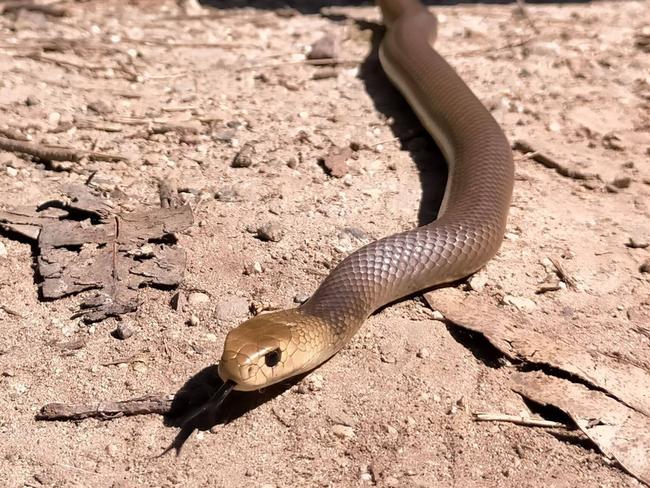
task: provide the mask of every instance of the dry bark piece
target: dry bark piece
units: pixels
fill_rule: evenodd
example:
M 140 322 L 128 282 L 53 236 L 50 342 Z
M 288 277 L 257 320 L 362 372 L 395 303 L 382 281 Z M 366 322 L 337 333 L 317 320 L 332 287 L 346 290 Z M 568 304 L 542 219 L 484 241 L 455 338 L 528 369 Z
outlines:
M 57 221 L 60 217 L 66 215 L 65 211 L 58 209 L 48 209 L 42 212 L 36 213 L 33 207 L 19 207 L 10 210 L 0 211 L 0 228 L 11 231 L 33 240 L 38 239 L 41 229 L 45 224 Z
M 497 349 L 511 361 L 522 361 L 535 365 L 548 366 L 565 372 L 609 393 L 612 397 L 634 409 L 650 416 L 650 371 L 625 360 L 621 360 L 574 342 L 569 342 L 534 331 L 533 327 L 522 314 L 510 313 L 506 310 L 489 305 L 479 298 L 471 296 L 460 298 L 445 293 L 445 300 L 436 300 L 439 295 L 431 292 L 424 295 L 431 307 L 436 299 L 435 308 L 441 311 L 447 320 L 464 329 L 481 334 Z M 550 315 L 546 320 L 550 321 L 554 318 Z
M 333 176 L 337 178 L 341 178 L 347 174 L 349 170 L 349 166 L 347 165 L 347 161 L 351 156 L 353 151 L 348 147 L 331 146 L 327 155 L 322 159 L 322 163 L 329 175 Z
M 89 219 L 81 221 L 58 218 L 40 217 L 38 212 L 32 210 L 31 215 L 24 210 L 0 213 L 0 225 L 38 240 L 40 252 L 37 260 L 39 272 L 42 278 L 41 291 L 44 298 L 55 299 L 91 289 L 98 290 L 96 294 L 83 302 L 79 314 L 87 323 L 137 310 L 138 304 L 138 288 L 152 285 L 168 287 L 176 286 L 182 278 L 186 261 L 185 251 L 168 243 L 170 234 L 186 229 L 192 224 L 193 216 L 189 207 L 151 209 L 127 214 L 113 212 L 111 207 L 86 187 L 68 186 L 65 192 L 69 197 L 58 204 L 67 210 L 88 215 Z
M 626 472 L 646 484 L 650 484 L 650 417 L 636 411 L 618 402 L 599 391 L 593 391 L 582 385 L 558 378 L 548 376 L 540 372 L 518 373 L 513 376 L 513 390 L 533 402 L 558 408 L 565 412 L 591 441 L 608 457 L 615 459 Z

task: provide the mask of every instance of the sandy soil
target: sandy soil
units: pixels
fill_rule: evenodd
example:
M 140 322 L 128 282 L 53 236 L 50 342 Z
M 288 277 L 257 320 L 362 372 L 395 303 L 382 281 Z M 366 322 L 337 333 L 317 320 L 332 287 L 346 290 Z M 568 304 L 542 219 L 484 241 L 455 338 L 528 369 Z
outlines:
M 57 197 L 63 184 L 87 182 L 110 195 L 120 191 L 129 208 L 158 205 L 157 178 L 174 179 L 195 212 L 195 226 L 177 236 L 189 259 L 182 289 L 194 302 L 183 310 L 173 310 L 170 291 L 143 289 L 138 313 L 88 326 L 72 318 L 81 297 L 39 302 L 33 246 L 8 234 L 0 235 L 0 386 L 0 430 L 2 437 L 0 484 L 7 487 L 74 486 L 245 486 L 598 487 L 634 487 L 642 484 L 611 464 L 579 432 L 472 421 L 472 412 L 526 413 L 529 407 L 508 386 L 516 367 L 494 360 L 489 351 L 440 320 L 420 297 L 402 301 L 373 316 L 348 348 L 303 381 L 230 422 L 189 436 L 180 456 L 156 457 L 179 432 L 155 415 L 73 423 L 37 422 L 34 417 L 43 403 L 125 399 L 155 392 L 175 392 L 190 378 L 219 358 L 225 333 L 256 309 L 285 307 L 310 294 L 335 263 L 364 242 L 417 225 L 431 217 L 444 186 L 444 164 L 401 99 L 384 78 L 372 47 L 379 40 L 378 11 L 370 6 L 277 10 L 267 3 L 206 10 L 220 16 L 188 20 L 174 2 L 85 2 L 67 4 L 69 16 L 59 18 L 28 11 L 0 15 L 0 121 L 40 142 L 126 155 L 129 162 L 85 162 L 52 167 L 13 153 L 0 152 L 0 207 L 32 205 Z M 453 293 L 477 295 L 495 307 L 519 308 L 539 332 L 579 343 L 650 370 L 650 274 L 640 271 L 650 249 L 626 246 L 631 238 L 641 245 L 650 240 L 650 62 L 641 33 L 650 23 L 649 6 L 634 2 L 529 6 L 527 19 L 512 5 L 435 7 L 441 21 L 438 47 L 495 116 L 512 142 L 522 139 L 557 162 L 565 174 L 590 173 L 600 177 L 584 180 L 567 177 L 516 151 L 516 188 L 503 249 L 470 286 L 461 283 Z M 300 64 L 311 44 L 326 34 L 335 36 L 344 63 L 333 69 Z M 329 177 L 318 162 L 332 144 L 344 146 L 358 144 L 344 178 Z M 577 286 L 538 294 L 548 257 L 560 260 Z M 259 241 L 251 230 L 268 223 L 277 224 L 282 236 L 278 242 Z M 233 158 L 247 142 L 255 148 L 250 167 L 232 167 Z M 146 129 L 162 121 L 188 125 L 195 129 L 154 134 Z M 29 57 L 54 38 L 78 39 L 72 44 Z M 135 330 L 130 339 L 118 340 L 110 334 L 120 323 Z M 62 352 L 55 344 L 85 339 L 81 349 Z

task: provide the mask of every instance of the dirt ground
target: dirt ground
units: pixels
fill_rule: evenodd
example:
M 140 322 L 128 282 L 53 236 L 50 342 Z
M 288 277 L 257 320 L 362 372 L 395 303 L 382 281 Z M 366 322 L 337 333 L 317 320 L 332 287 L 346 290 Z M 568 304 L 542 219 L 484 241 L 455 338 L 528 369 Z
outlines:
M 226 424 L 191 434 L 179 456 L 156 457 L 179 433 L 156 415 L 73 422 L 38 422 L 34 416 L 45 403 L 119 400 L 157 392 L 174 393 L 195 374 L 218 361 L 225 333 L 255 310 L 291 306 L 311 293 L 333 265 L 364 242 L 423 223 L 433 215 L 444 185 L 444 163 L 381 71 L 376 54 L 379 14 L 375 7 L 298 2 L 292 10 L 266 2 L 220 2 L 193 19 L 172 1 L 91 2 L 65 2 L 66 17 L 9 8 L 0 17 L 0 123 L 37 142 L 124 155 L 128 161 L 45 164 L 20 154 L 0 151 L 0 209 L 57 199 L 64 183 L 87 183 L 130 209 L 158 206 L 158 179 L 176 181 L 182 199 L 193 207 L 195 224 L 177 236 L 189 259 L 181 289 L 192 302 L 178 311 L 170 303 L 172 291 L 143 288 L 138 312 L 88 325 L 74 318 L 81 296 L 39 302 L 34 245 L 9 233 L 0 234 L 0 433 L 0 485 L 9 487 L 290 486 L 546 487 L 634 487 L 643 485 L 601 454 L 580 431 L 475 422 L 471 413 L 482 411 L 529 415 L 529 406 L 509 386 L 517 366 L 495 358 L 481 344 L 442 321 L 420 296 L 399 302 L 373 315 L 349 347 L 298 384 Z M 438 48 L 495 116 L 511 141 L 525 141 L 559 170 L 515 150 L 516 183 L 507 234 L 500 252 L 473 281 L 433 293 L 430 300 L 475 296 L 495 310 L 514 310 L 546 336 L 579 345 L 650 371 L 650 274 L 641 270 L 650 257 L 650 155 L 650 10 L 644 1 L 528 6 L 525 15 L 514 5 L 435 6 L 440 22 Z M 310 46 L 325 34 L 336 38 L 341 64 L 322 67 L 303 63 Z M 343 178 L 330 177 L 319 162 L 332 145 L 345 146 L 356 146 Z M 540 292 L 548 273 L 548 259 L 557 259 L 576 285 Z M 264 242 L 250 232 L 267 223 L 273 224 L 280 240 Z M 234 157 L 249 143 L 252 160 L 233 168 Z M 123 341 L 110 334 L 119 324 L 135 333 Z M 82 339 L 77 350 L 56 347 Z

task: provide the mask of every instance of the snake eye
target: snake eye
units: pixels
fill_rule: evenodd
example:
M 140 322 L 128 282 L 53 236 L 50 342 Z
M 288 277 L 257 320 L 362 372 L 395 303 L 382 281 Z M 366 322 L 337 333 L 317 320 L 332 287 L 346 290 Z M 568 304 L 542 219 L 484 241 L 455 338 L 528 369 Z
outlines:
M 275 349 L 264 356 L 265 363 L 267 367 L 275 367 L 280 361 L 281 357 L 281 353 L 280 349 Z

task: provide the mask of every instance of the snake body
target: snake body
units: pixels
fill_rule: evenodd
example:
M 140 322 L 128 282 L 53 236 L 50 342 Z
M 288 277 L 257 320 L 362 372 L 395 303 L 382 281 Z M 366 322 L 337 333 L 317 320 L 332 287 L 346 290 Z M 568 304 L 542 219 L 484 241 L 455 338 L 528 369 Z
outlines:
M 433 48 L 437 27 L 436 18 L 417 0 L 378 0 L 387 30 L 380 47 L 380 61 L 390 80 L 401 92 L 443 152 L 449 168 L 448 179 L 443 201 L 437 220 L 429 224 L 375 241 L 348 256 L 327 276 L 309 300 L 297 308 L 258 315 L 228 333 L 218 370 L 221 378 L 243 391 L 258 389 L 311 370 L 333 356 L 349 341 L 369 315 L 382 306 L 418 291 L 465 277 L 481 268 L 497 251 L 503 238 L 513 187 L 514 173 L 511 149 L 499 125 L 457 74 Z

